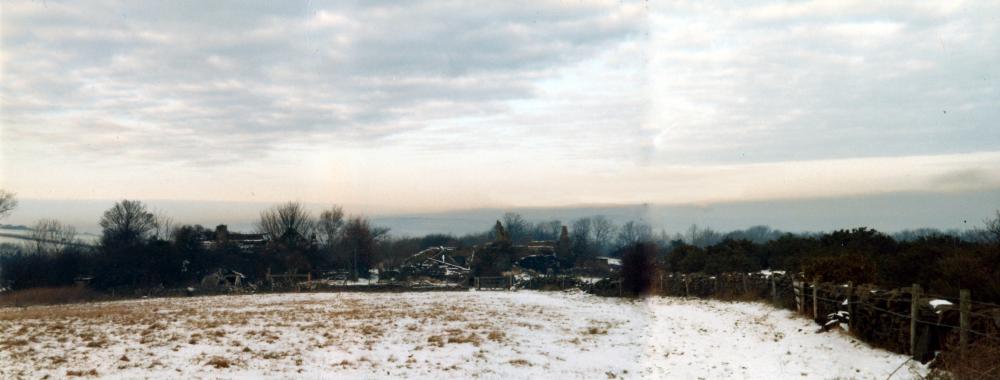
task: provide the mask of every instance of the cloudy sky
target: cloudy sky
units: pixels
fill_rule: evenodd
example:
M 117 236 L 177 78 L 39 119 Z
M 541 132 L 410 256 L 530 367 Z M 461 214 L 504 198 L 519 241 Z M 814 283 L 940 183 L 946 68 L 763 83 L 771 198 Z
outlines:
M 701 2 L 381 2 L 155 2 L 67 1 L 3 1 L 0 65 L 0 185 L 26 199 L 138 199 L 266 202 L 286 200 L 353 205 L 374 212 L 425 212 L 478 207 L 525 207 L 591 204 L 709 204 L 715 202 L 823 198 L 910 192 L 955 193 L 1000 190 L 1000 2 L 910 2 L 833 1 L 708 4 Z

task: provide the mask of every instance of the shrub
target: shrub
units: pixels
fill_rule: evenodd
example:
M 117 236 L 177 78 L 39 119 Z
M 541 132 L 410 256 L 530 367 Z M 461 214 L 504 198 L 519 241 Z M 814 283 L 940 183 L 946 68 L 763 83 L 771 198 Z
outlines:
M 875 282 L 875 266 L 870 258 L 858 255 L 840 255 L 836 256 L 824 256 L 807 259 L 803 264 L 803 271 L 807 279 L 811 280 L 817 278 L 821 281 L 839 283 L 844 283 L 851 281 L 857 284 L 870 284 Z
M 1000 344 L 983 339 L 972 344 L 964 356 L 959 351 L 945 351 L 940 354 L 937 364 L 948 372 L 949 378 L 956 380 L 973 379 L 990 379 L 1000 377 Z

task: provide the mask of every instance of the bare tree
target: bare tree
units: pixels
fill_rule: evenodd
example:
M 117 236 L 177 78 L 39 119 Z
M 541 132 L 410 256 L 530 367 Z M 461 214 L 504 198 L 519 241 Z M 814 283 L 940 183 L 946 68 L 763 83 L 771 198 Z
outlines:
M 580 256 L 590 256 L 590 255 L 595 247 L 592 242 L 592 222 L 591 218 L 581 218 L 576 220 L 572 224 L 571 237 L 572 245 L 572 250 L 575 255 Z
M 334 206 L 329 209 L 321 212 L 317 225 L 317 235 L 320 243 L 325 246 L 334 246 L 340 238 L 344 224 L 344 212 L 340 206 Z
M 538 222 L 535 226 L 534 238 L 540 240 L 555 240 L 558 238 L 562 228 L 562 222 L 558 220 L 548 221 Z
M 688 231 L 688 242 L 692 245 L 704 248 L 715 244 L 723 240 L 723 236 L 719 233 L 707 227 L 701 229 L 696 225 L 692 225 Z
M 620 228 L 617 238 L 619 247 L 626 247 L 634 245 L 638 243 L 647 242 L 651 240 L 652 236 L 652 228 L 647 224 L 640 222 L 629 221 Z
M 592 218 L 592 236 L 598 252 L 605 253 L 609 246 L 617 228 L 608 218 L 603 215 L 598 215 Z
M 103 230 L 102 240 L 105 245 L 132 244 L 140 242 L 148 237 L 151 232 L 156 228 L 156 218 L 141 201 L 122 200 L 105 212 L 101 219 L 100 224 Z
M 2 189 L 0 189 L 0 219 L 2 219 L 9 215 L 18 205 L 18 201 L 16 197 L 16 194 Z
M 258 230 L 262 233 L 268 234 L 273 239 L 302 238 L 309 239 L 314 232 L 315 224 L 307 210 L 298 202 L 288 202 L 273 207 L 261 212 L 258 224 Z
M 994 218 L 988 219 L 984 221 L 985 227 L 984 235 L 986 235 L 986 239 L 995 243 L 1000 244 L 1000 210 L 997 210 Z
M 167 240 L 171 237 L 174 227 L 174 223 L 173 219 L 161 211 L 154 212 L 155 226 L 152 237 L 156 239 Z
M 75 243 L 76 229 L 72 226 L 64 224 L 56 220 L 50 219 L 41 219 L 33 226 L 31 235 L 33 250 L 36 254 L 42 254 L 55 252 L 62 248 L 67 244 Z
M 502 217 L 503 225 L 506 229 L 507 234 L 514 243 L 522 242 L 525 240 L 529 227 L 528 223 L 519 213 L 507 212 Z

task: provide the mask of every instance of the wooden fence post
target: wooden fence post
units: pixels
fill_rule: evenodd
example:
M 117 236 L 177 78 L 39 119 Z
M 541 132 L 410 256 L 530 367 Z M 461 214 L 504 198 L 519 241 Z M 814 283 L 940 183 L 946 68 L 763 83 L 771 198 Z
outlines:
M 968 348 L 970 323 L 971 301 L 971 297 L 970 290 L 966 289 L 962 289 L 960 292 L 960 350 L 962 356 L 964 357 Z
M 475 277 L 475 286 L 476 290 L 480 290 L 481 289 L 480 284 L 480 277 Z
M 853 296 L 853 282 L 849 281 L 847 285 L 847 293 L 846 297 L 848 320 L 848 331 L 853 327 L 854 313 L 854 304 L 852 300 Z
M 919 284 L 913 284 L 911 291 L 912 298 L 911 299 L 911 309 L 910 332 L 910 352 L 911 356 L 917 355 L 916 349 L 917 339 L 917 325 L 919 309 L 919 301 L 921 294 L 921 288 Z
M 623 294 L 623 281 L 619 280 L 618 283 L 618 295 L 620 298 Z
M 743 289 L 743 293 L 745 294 L 749 292 L 748 281 L 748 277 L 746 273 L 741 273 Z
M 685 287 L 685 298 L 690 297 L 689 285 L 690 281 L 689 277 L 686 274 L 684 279 Z
M 805 282 L 800 280 L 797 287 L 799 291 L 798 291 L 796 296 L 797 300 L 797 310 L 799 314 L 804 314 L 805 310 Z
M 812 284 L 813 288 L 812 291 L 813 315 L 814 319 L 818 319 L 818 280 L 814 278 Z
M 776 283 L 773 272 L 769 275 L 770 280 L 771 290 L 772 300 L 775 305 L 778 305 L 779 302 L 777 294 Z

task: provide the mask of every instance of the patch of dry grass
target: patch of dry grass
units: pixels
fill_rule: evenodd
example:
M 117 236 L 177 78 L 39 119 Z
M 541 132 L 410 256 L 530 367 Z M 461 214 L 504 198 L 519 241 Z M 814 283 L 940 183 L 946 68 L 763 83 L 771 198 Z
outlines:
M 221 368 L 228 368 L 233 364 L 230 360 L 220 356 L 212 356 L 206 364 L 206 366 L 212 366 L 218 369 Z
M 96 377 L 99 375 L 95 368 L 88 370 L 67 370 L 66 375 L 68 377 Z
M 375 304 L 351 297 L 317 300 L 265 298 L 263 303 L 258 297 L 250 307 L 247 299 L 236 297 L 202 297 L 182 300 L 169 298 L 99 303 L 0 309 L 0 348 L 7 349 L 28 368 L 85 368 L 95 360 L 112 363 L 120 368 L 178 369 L 180 375 L 189 371 L 176 367 L 178 358 L 190 355 L 190 345 L 211 347 L 216 355 L 221 353 L 213 348 L 224 348 L 229 354 L 192 357 L 184 360 L 205 365 L 202 371 L 274 361 L 301 366 L 308 365 L 307 351 L 326 349 L 371 351 L 386 336 L 405 331 L 418 350 L 450 344 L 480 346 L 484 343 L 512 345 L 503 329 L 518 325 L 513 321 L 499 320 L 487 310 L 441 302 L 400 307 L 395 304 Z M 347 368 L 374 367 L 383 362 L 378 358 L 355 358 L 346 359 L 338 365 Z M 413 366 L 413 356 L 399 359 L 398 366 Z M 523 326 L 532 330 L 542 328 L 533 321 Z M 76 371 L 74 376 L 88 376 L 89 371 Z M 282 350 L 295 343 L 301 350 Z M 127 356 L 115 349 L 128 346 Z M 515 365 L 532 365 L 518 360 Z M 518 316 L 529 310 L 517 310 Z M 115 376 L 113 370 L 103 376 Z M 91 348 L 80 352 L 79 347 Z
M 28 340 L 24 339 L 5 339 L 7 340 L 0 341 L 0 347 L 12 347 L 25 346 L 29 344 Z
M 105 298 L 103 295 L 92 290 L 81 287 L 71 286 L 69 287 L 49 287 L 25 289 L 8 292 L 0 293 L 0 307 L 19 307 L 37 305 L 50 305 L 76 303 L 93 301 Z
M 428 345 L 429 344 L 438 347 L 443 347 L 445 343 L 446 339 L 446 338 L 440 335 L 433 335 L 427 338 Z
M 506 334 L 504 332 L 497 330 L 492 330 L 494 331 L 490 331 L 487 337 L 490 341 L 496 342 L 500 342 L 504 340 L 506 338 Z
M 471 344 L 478 347 L 482 341 L 476 334 L 472 333 L 467 333 L 464 334 L 449 335 L 447 342 L 457 344 Z
M 524 359 L 513 359 L 508 362 L 508 363 L 515 366 L 531 366 L 531 363 Z

